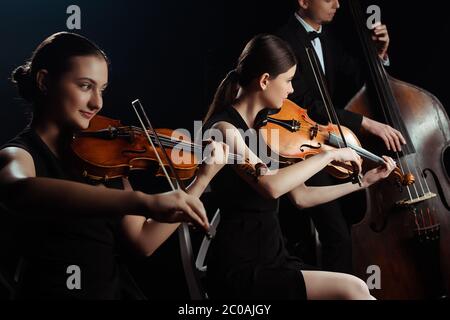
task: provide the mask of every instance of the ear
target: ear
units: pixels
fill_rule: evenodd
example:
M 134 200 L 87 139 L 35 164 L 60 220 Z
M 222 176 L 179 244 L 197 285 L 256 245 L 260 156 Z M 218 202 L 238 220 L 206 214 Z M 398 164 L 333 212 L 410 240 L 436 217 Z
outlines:
M 268 73 L 264 73 L 264 74 L 260 76 L 259 81 L 260 82 L 258 82 L 261 89 L 264 90 L 267 88 L 269 81 L 270 75 Z
M 309 0 L 298 0 L 298 4 L 300 8 L 300 9 L 307 10 L 309 6 Z
M 46 69 L 42 69 L 38 71 L 36 75 L 36 82 L 39 89 L 43 94 L 46 94 L 48 90 L 48 72 Z

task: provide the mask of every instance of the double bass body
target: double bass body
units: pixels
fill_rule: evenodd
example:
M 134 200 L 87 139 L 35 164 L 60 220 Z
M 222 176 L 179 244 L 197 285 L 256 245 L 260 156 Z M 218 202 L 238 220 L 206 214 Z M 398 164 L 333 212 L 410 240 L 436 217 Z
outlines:
M 366 212 L 363 219 L 352 227 L 354 273 L 366 280 L 373 270 L 379 270 L 379 283 L 373 282 L 372 294 L 381 299 L 405 299 L 444 298 L 450 290 L 450 208 L 448 204 L 450 200 L 450 179 L 444 161 L 450 146 L 450 134 L 449 119 L 440 102 L 427 91 L 388 76 L 389 91 L 393 93 L 400 117 L 408 133 L 415 152 L 403 155 L 399 160 L 419 177 L 413 188 L 401 188 L 387 181 L 383 181 L 367 190 Z M 369 87 L 365 87 L 351 100 L 346 109 L 385 122 L 387 118 L 369 101 L 377 101 Z M 363 134 L 360 138 L 364 147 L 376 152 L 383 149 L 384 145 Z M 401 202 L 411 198 L 416 201 Z

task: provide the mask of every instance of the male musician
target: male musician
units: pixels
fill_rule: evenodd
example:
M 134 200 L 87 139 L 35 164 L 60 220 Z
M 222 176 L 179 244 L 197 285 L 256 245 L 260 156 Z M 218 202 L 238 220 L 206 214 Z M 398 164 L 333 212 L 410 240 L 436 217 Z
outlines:
M 339 120 L 342 125 L 348 127 L 357 134 L 362 129 L 382 139 L 388 150 L 401 151 L 401 145 L 406 143 L 400 132 L 389 126 L 366 117 L 343 109 L 344 104 L 338 104 L 340 98 L 337 88 L 339 84 L 351 87 L 355 93 L 364 84 L 364 77 L 358 62 L 349 55 L 332 35 L 327 24 L 331 22 L 340 5 L 338 0 L 296 0 L 298 4 L 298 9 L 285 25 L 276 34 L 289 43 L 297 56 L 298 62 L 297 71 L 292 83 L 295 92 L 289 97 L 297 104 L 307 109 L 310 117 L 317 122 L 325 124 L 329 122 L 328 116 L 319 91 L 305 50 L 305 46 L 313 47 L 324 73 L 330 94 L 334 103 Z M 351 237 L 341 208 L 337 200 L 311 209 L 310 215 L 318 231 L 322 247 L 322 268 L 326 270 L 352 273 Z M 372 38 L 377 46 L 379 55 L 385 65 L 390 65 L 387 53 L 389 43 L 389 34 L 386 26 L 380 23 L 374 25 Z M 333 183 L 333 178 L 325 172 L 321 172 L 313 177 L 307 184 L 312 185 L 328 185 Z

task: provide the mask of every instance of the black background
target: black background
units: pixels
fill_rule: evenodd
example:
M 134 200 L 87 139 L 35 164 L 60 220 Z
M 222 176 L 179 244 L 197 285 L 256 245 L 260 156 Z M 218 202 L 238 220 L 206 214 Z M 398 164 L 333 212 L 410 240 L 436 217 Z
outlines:
M 0 121 L 0 144 L 17 134 L 27 124 L 26 103 L 18 98 L 16 91 L 9 79 L 11 71 L 30 57 L 31 53 L 44 38 L 55 32 L 66 31 L 67 7 L 73 3 L 81 7 L 81 30 L 73 30 L 91 39 L 104 49 L 112 61 L 109 87 L 105 93 L 103 114 L 120 119 L 125 123 L 136 123 L 129 102 L 139 97 L 148 110 L 149 115 L 155 127 L 184 128 L 192 129 L 193 120 L 202 118 L 218 84 L 227 72 L 233 68 L 239 54 L 246 42 L 257 33 L 274 31 L 285 22 L 294 10 L 294 1 L 270 0 L 222 0 L 182 1 L 144 0 L 112 1 L 103 0 L 89 1 L 30 1 L 18 0 L 14 1 L 2 1 L 0 12 Z M 437 95 L 449 114 L 450 96 L 446 79 L 450 69 L 449 50 L 445 43 L 450 37 L 450 23 L 442 1 L 432 0 L 425 1 L 370 1 L 381 6 L 382 21 L 388 25 L 391 39 L 389 73 L 396 78 L 419 86 Z M 186 298 L 187 294 L 175 236 L 170 241 L 165 244 L 151 258 L 137 261 L 134 271 L 148 296 L 153 299 Z M 351 18 L 344 0 L 333 24 L 350 51 L 358 55 L 359 46 Z

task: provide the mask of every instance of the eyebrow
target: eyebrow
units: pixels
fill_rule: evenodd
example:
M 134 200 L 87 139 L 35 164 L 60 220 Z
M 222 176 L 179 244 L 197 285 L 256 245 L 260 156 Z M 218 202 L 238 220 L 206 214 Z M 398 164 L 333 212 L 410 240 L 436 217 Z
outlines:
M 94 80 L 90 78 L 86 77 L 80 77 L 82 78 L 77 78 L 77 80 L 86 80 L 92 83 L 97 85 L 97 82 Z M 106 83 L 101 87 L 107 87 L 108 85 L 108 83 Z

